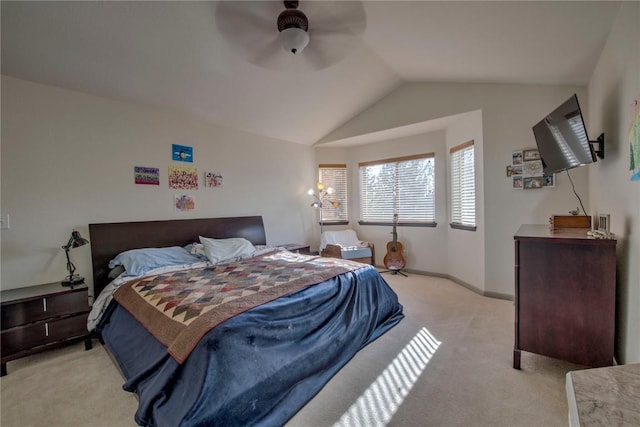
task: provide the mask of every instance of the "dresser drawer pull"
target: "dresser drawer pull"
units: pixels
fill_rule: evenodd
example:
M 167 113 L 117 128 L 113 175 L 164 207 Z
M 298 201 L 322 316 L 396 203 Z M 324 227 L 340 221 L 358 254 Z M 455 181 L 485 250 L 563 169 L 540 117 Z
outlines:
M 45 323 L 45 334 L 48 338 L 49 334 L 49 327 L 48 323 Z
M 46 313 L 47 309 L 47 302 L 46 298 L 43 298 L 43 311 L 45 311 Z

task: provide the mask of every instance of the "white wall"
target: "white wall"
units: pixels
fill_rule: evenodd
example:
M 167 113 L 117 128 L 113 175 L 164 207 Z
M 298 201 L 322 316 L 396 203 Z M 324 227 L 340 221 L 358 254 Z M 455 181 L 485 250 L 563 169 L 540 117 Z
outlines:
M 263 215 L 268 244 L 309 241 L 314 228 L 312 212 L 308 207 L 306 190 L 315 182 L 313 151 L 310 147 L 267 138 L 210 124 L 187 115 L 129 104 L 2 76 L 1 212 L 10 215 L 10 229 L 1 232 L 1 288 L 8 289 L 61 280 L 66 274 L 64 252 L 61 248 L 75 227 L 89 240 L 88 223 L 167 219 L 255 215 Z M 190 213 L 175 212 L 171 201 L 176 191 L 168 189 L 167 172 L 169 166 L 195 166 L 200 174 L 203 170 L 221 171 L 224 176 L 224 186 L 218 189 L 202 188 L 188 192 L 196 198 L 196 210 Z M 133 179 L 134 165 L 160 168 L 160 186 L 135 185 Z M 80 273 L 91 283 L 90 248 L 86 246 L 72 250 L 71 255 Z M 193 146 L 195 163 L 174 162 L 170 159 L 172 143 Z
M 359 216 L 358 181 L 358 163 L 411 155 L 416 154 L 434 153 L 435 159 L 435 172 L 436 178 L 435 197 L 436 207 L 446 203 L 447 198 L 444 184 L 446 168 L 442 165 L 446 161 L 445 148 L 445 135 L 444 131 L 439 131 L 365 145 L 350 148 L 351 194 L 351 203 L 354 207 L 350 215 L 353 226 L 362 237 L 375 243 L 377 264 L 382 266 L 386 251 L 386 244 L 392 240 L 392 227 L 358 225 Z M 446 274 L 447 257 L 442 248 L 446 248 L 447 242 L 445 229 L 441 227 L 407 227 L 397 226 L 398 239 L 403 245 L 405 262 L 411 269 L 442 274 Z M 436 210 L 436 222 L 441 225 L 446 221 L 446 215 L 440 210 Z
M 446 128 L 446 147 L 447 155 L 446 166 L 450 166 L 450 149 L 465 142 L 474 140 L 474 156 L 476 183 L 476 230 L 472 232 L 465 230 L 447 228 L 448 232 L 448 259 L 447 274 L 461 282 L 468 284 L 487 294 L 485 278 L 485 255 L 484 244 L 485 238 L 484 185 L 484 144 L 482 128 L 482 111 L 476 111 L 457 116 Z M 447 181 L 446 185 L 450 201 L 450 170 L 447 174 Z M 449 223 L 450 213 L 450 203 L 447 202 L 447 220 L 444 225 Z M 488 293 L 496 293 L 492 291 Z
M 590 184 L 590 208 L 593 213 L 609 213 L 611 217 L 611 228 L 618 238 L 617 253 L 618 262 L 617 271 L 618 277 L 617 290 L 618 294 L 617 313 L 617 354 L 621 363 L 640 363 L 640 181 L 630 181 L 629 164 L 629 131 L 633 101 L 640 98 L 640 2 L 624 2 L 622 6 L 589 84 L 589 119 L 587 124 L 589 135 L 597 135 L 601 132 L 605 132 L 605 158 L 598 167 L 589 168 Z
M 332 163 L 347 162 L 349 174 L 349 214 L 350 224 L 346 226 L 336 226 L 335 229 L 352 228 L 356 230 L 360 238 L 376 244 L 376 264 L 382 266 L 387 244 L 391 239 L 389 227 L 359 225 L 358 164 L 363 162 L 431 152 L 435 153 L 436 185 L 436 227 L 398 227 L 398 240 L 402 243 L 408 270 L 451 277 L 472 287 L 481 292 L 485 292 L 484 271 L 485 266 L 484 243 L 484 207 L 482 183 L 483 154 L 482 117 L 480 110 L 447 118 L 436 125 L 444 128 L 436 131 L 419 131 L 431 127 L 428 123 L 386 133 L 416 133 L 413 135 L 395 138 L 370 134 L 360 138 L 360 145 L 337 148 L 330 146 L 318 146 L 316 152 L 317 163 Z M 476 170 L 479 176 L 477 200 L 478 222 L 479 226 L 476 232 L 453 230 L 448 226 L 449 220 L 448 168 L 450 148 L 473 139 L 476 144 Z M 373 143 L 363 143 L 372 139 L 381 141 Z
M 368 134 L 474 111 L 482 111 L 482 163 L 479 178 L 483 185 L 484 219 L 478 226 L 484 228 L 484 279 L 477 277 L 465 282 L 472 284 L 484 282 L 484 289 L 487 294 L 513 296 L 513 236 L 521 224 L 546 223 L 552 214 L 563 214 L 579 205 L 565 174 L 557 176 L 556 188 L 533 190 L 512 190 L 510 179 L 506 177 L 505 168 L 511 161 L 511 154 L 514 149 L 536 148 L 532 127 L 539 120 L 576 92 L 582 104 L 586 104 L 586 91 L 585 87 L 528 85 L 478 84 L 407 83 L 355 118 L 323 139 L 324 143 Z M 571 174 L 578 193 L 588 207 L 588 167 L 571 170 Z M 456 247 L 476 247 L 478 234 L 462 233 L 452 238 Z M 415 256 L 427 258 L 430 254 L 423 253 Z M 437 227 L 445 227 L 447 222 L 441 222 Z

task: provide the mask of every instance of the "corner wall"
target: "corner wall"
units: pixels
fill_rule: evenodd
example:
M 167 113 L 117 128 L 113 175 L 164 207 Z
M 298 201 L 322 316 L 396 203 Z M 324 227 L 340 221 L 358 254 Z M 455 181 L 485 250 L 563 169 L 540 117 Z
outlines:
M 586 88 L 577 86 L 559 86 L 503 84 L 407 83 L 373 106 L 323 139 L 323 143 L 345 139 L 443 118 L 473 111 L 482 111 L 482 176 L 478 179 L 482 186 L 484 209 L 484 222 L 479 224 L 479 232 L 484 232 L 484 277 L 475 277 L 470 283 L 484 283 L 484 292 L 498 296 L 513 296 L 514 290 L 513 277 L 513 236 L 521 224 L 546 224 L 551 215 L 565 213 L 579 205 L 565 174 L 556 175 L 556 188 L 533 190 L 513 190 L 510 178 L 506 177 L 505 167 L 510 164 L 512 150 L 536 147 L 532 126 L 576 92 L 583 105 L 586 101 Z M 584 204 L 588 207 L 588 167 L 573 169 L 571 175 Z M 468 235 L 456 236 L 456 245 L 473 247 L 473 238 Z M 418 259 L 429 259 L 430 253 L 413 254 Z M 446 221 L 438 223 L 438 228 L 446 226 Z M 446 211 L 446 206 L 437 209 Z M 448 247 L 439 250 L 449 251 Z
M 453 278 L 475 288 L 485 294 L 497 294 L 493 291 L 487 292 L 485 279 L 486 275 L 485 269 L 486 261 L 484 246 L 486 225 L 485 223 L 484 182 L 484 144 L 482 124 L 482 111 L 475 111 L 460 116 L 446 128 L 446 157 L 447 179 L 446 190 L 448 195 L 446 207 L 447 217 L 443 225 L 447 228 L 448 252 L 448 259 L 447 274 Z M 450 161 L 450 149 L 460 144 L 472 140 L 474 141 L 474 154 L 476 185 L 476 230 L 472 232 L 458 229 L 453 229 L 448 225 L 450 221 L 450 173 L 449 169 Z M 501 294 L 497 296 L 505 296 Z
M 358 196 L 359 182 L 359 163 L 361 162 L 400 157 L 408 155 L 434 152 L 435 158 L 436 182 L 436 204 L 439 206 L 446 203 L 445 168 L 443 164 L 446 160 L 445 131 L 427 133 L 391 139 L 374 143 L 342 148 L 316 147 L 316 163 L 333 163 L 346 162 L 349 176 L 349 225 L 332 227 L 332 229 L 353 228 L 360 238 L 375 244 L 376 258 L 376 265 L 382 266 L 387 243 L 392 240 L 392 227 L 359 225 L 359 200 Z M 436 221 L 440 226 L 435 228 L 427 227 L 397 227 L 398 239 L 403 245 L 406 263 L 412 269 L 445 275 L 447 260 L 446 244 L 447 246 L 446 229 L 441 225 L 446 219 L 446 213 L 440 210 L 436 210 Z
M 589 119 L 587 124 L 589 135 L 605 134 L 605 159 L 589 170 L 590 186 L 590 210 L 594 213 L 610 213 L 611 231 L 615 233 L 618 240 L 617 249 L 617 286 L 616 353 L 619 363 L 640 363 L 640 181 L 631 181 L 629 169 L 629 133 L 635 99 L 640 103 L 640 2 L 623 2 L 588 87 L 589 91 Z

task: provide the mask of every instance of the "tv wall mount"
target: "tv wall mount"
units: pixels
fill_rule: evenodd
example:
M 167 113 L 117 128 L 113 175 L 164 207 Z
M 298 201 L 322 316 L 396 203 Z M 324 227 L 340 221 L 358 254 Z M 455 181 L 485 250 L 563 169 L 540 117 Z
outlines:
M 594 146 L 594 151 L 598 158 L 603 159 L 604 159 L 605 155 L 604 146 L 604 133 L 601 133 L 599 137 L 598 137 L 596 141 L 590 141 L 588 142 L 592 145 L 597 144 L 598 146 L 596 150 Z

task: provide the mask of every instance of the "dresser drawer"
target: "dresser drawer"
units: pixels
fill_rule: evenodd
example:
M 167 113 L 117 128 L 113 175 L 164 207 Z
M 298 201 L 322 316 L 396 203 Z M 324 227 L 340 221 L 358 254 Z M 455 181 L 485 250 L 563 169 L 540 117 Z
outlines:
M 72 343 L 79 340 L 85 340 L 85 350 L 92 349 L 91 336 L 87 329 L 86 324 L 90 308 L 88 300 L 88 287 L 83 284 L 71 288 L 62 286 L 60 281 L 28 287 L 0 291 L 1 330 L 0 335 L 0 376 L 7 375 L 7 362 L 36 353 Z
M 81 289 L 77 291 L 50 295 L 29 300 L 8 304 L 3 304 L 1 316 L 1 326 L 3 330 L 56 317 L 69 315 L 89 310 L 87 289 Z
M 28 350 L 41 346 L 88 335 L 87 322 L 88 313 L 83 313 L 68 317 L 60 318 L 50 321 L 45 321 L 39 322 L 4 330 L 0 333 L 1 339 L 1 352 L 3 358 Z

